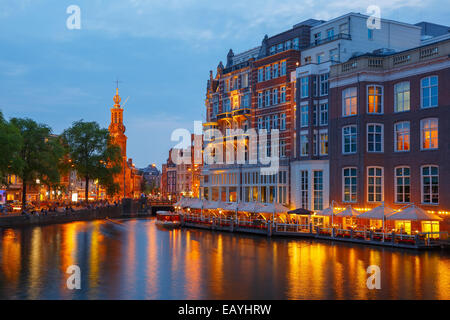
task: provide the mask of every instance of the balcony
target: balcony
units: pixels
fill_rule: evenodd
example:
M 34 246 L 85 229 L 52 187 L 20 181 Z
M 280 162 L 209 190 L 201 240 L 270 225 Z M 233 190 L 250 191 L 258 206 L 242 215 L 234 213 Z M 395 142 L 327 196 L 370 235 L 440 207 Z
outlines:
M 329 37 L 319 40 L 316 40 L 310 44 L 307 48 L 303 49 L 304 50 L 308 49 L 334 41 L 339 40 L 351 40 L 351 35 L 342 33 Z
M 223 121 L 228 121 L 232 120 L 232 112 L 225 112 L 217 115 L 217 120 L 218 122 Z
M 246 118 L 251 116 L 251 112 L 250 108 L 242 108 L 234 110 L 233 109 L 232 114 L 233 118 L 237 118 L 242 117 Z

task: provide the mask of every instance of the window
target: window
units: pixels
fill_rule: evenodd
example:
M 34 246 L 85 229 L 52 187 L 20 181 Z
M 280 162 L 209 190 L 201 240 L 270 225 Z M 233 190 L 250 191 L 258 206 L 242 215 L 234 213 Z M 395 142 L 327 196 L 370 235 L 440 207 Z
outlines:
M 278 119 L 278 115 L 273 115 L 272 118 L 272 128 L 274 129 L 278 129 L 279 122 Z
M 349 27 L 348 23 L 343 23 L 345 24 L 341 24 L 339 27 L 339 33 L 344 34 L 349 34 Z
M 343 127 L 342 132 L 342 137 L 343 143 L 342 141 L 343 147 L 343 154 L 349 154 L 356 153 L 357 151 L 357 129 L 356 125 L 351 125 L 349 126 Z
M 293 49 L 298 50 L 299 48 L 299 38 L 294 38 L 293 41 Z
M 285 46 L 286 51 L 287 50 L 290 50 L 292 47 L 292 42 L 293 41 L 290 40 L 286 41 Z
M 271 142 L 269 139 L 267 142 L 266 155 L 267 157 L 271 157 Z M 265 177 L 267 176 L 262 176 Z
M 307 156 L 308 154 L 308 147 L 309 149 L 308 142 L 308 137 L 306 133 L 300 135 L 300 146 L 301 156 Z
M 271 66 L 266 66 L 265 81 L 266 79 L 266 81 L 271 79 Z
M 381 86 L 375 85 L 369 85 L 367 88 L 367 92 L 368 96 L 367 105 L 368 103 L 367 112 L 370 114 L 382 114 L 383 112 L 383 102 L 382 104 L 383 96 L 383 89 Z
M 373 40 L 373 29 L 368 28 L 368 38 L 369 40 Z
M 334 29 L 332 28 L 330 29 L 328 29 L 327 32 L 327 37 L 328 39 L 332 39 L 334 35 Z
M 316 43 L 321 39 L 321 33 L 319 32 L 315 34 L 314 35 L 314 39 Z
M 379 167 L 368 167 L 367 170 L 368 174 L 367 175 L 367 180 L 368 202 L 379 202 L 383 201 L 383 168 Z
M 312 124 L 315 126 L 319 125 L 318 124 L 318 105 L 316 104 L 314 104 L 313 109 L 313 117 Z
M 280 130 L 285 130 L 286 128 L 286 114 L 284 113 L 283 112 L 280 116 Z
M 300 81 L 300 86 L 301 98 L 305 98 L 308 97 L 309 93 L 309 84 L 308 77 L 302 77 Z
M 258 130 L 264 129 L 263 128 L 263 119 L 260 117 L 259 117 L 257 122 Z
M 230 99 L 225 99 L 224 102 L 224 112 L 230 112 L 231 110 L 230 103 Z
M 343 103 L 343 116 L 349 116 L 356 115 L 357 113 L 357 91 L 356 87 L 351 87 L 353 88 L 348 88 L 342 91 Z
M 319 53 L 321 54 L 317 54 L 317 64 L 323 63 L 324 61 L 324 53 Z
M 266 107 L 270 106 L 271 102 L 271 92 L 270 90 L 266 90 L 265 95 L 265 107 Z
M 213 117 L 214 117 L 218 114 L 219 104 L 218 102 L 214 102 L 213 105 Z
M 344 168 L 343 171 L 343 201 L 346 202 L 356 202 L 357 200 L 357 169 L 355 168 Z
M 325 133 L 320 133 L 320 155 L 328 155 L 328 134 L 327 132 Z
M 328 81 L 329 73 L 320 75 L 319 83 L 320 89 L 320 96 L 327 95 L 328 95 L 328 90 L 329 84 L 328 86 Z
M 286 66 L 286 61 L 282 61 L 281 66 L 281 76 L 285 76 L 287 71 Z
M 422 182 L 422 203 L 427 204 L 439 204 L 439 170 L 438 166 L 424 166 L 421 168 Z
M 265 119 L 265 128 L 268 130 L 266 131 L 270 131 L 271 127 L 271 118 L 270 116 L 266 116 Z
M 429 119 L 425 119 L 421 120 L 421 149 L 423 150 L 436 149 L 438 148 L 438 119 L 436 118 L 427 118 Z
M 245 94 L 242 99 L 242 105 L 245 109 L 246 108 L 250 107 L 250 96 L 249 94 Z
M 314 192 L 314 210 L 323 210 L 323 171 L 314 171 L 314 182 L 313 186 Z
M 284 48 L 284 44 L 283 43 L 279 43 L 281 44 L 278 44 L 277 48 L 277 52 L 282 52 Z
M 399 122 L 394 125 L 394 149 L 396 152 L 409 151 L 410 151 L 410 124 L 407 120 L 403 122 Z
M 403 82 L 396 84 L 394 87 L 394 108 L 395 112 L 400 112 L 409 111 L 410 109 L 410 83 L 408 82 Z
M 329 51 L 330 59 L 332 61 L 336 62 L 340 61 L 338 59 L 338 51 L 337 49 L 333 49 Z
M 308 176 L 308 171 L 306 170 L 302 170 L 301 173 L 301 207 L 305 209 L 308 209 L 309 207 L 308 191 L 309 187 Z
M 270 49 L 270 55 L 272 55 L 276 53 L 276 46 L 272 46 Z
M 239 96 L 234 96 L 233 99 L 233 109 L 239 109 Z
M 325 104 L 320 104 L 320 113 L 319 122 L 320 126 L 323 126 L 328 125 L 328 103 L 323 103 Z
M 273 105 L 277 105 L 278 103 L 278 89 L 273 89 L 273 95 L 272 102 L 273 100 Z
M 432 76 L 424 78 L 421 81 L 421 92 L 422 108 L 427 108 L 434 107 L 438 106 L 438 77 L 436 76 Z
M 301 114 L 300 117 L 300 126 L 303 127 L 308 127 L 308 105 L 304 105 L 306 106 L 301 106 L 300 109 Z
M 243 88 L 247 88 L 249 86 L 248 77 L 249 77 L 248 73 L 244 74 L 242 76 L 242 86 Z
M 280 140 L 280 155 L 281 157 L 285 157 L 286 155 L 286 141 L 284 140 Z
M 273 78 L 278 78 L 279 76 L 279 67 L 278 63 L 277 63 L 273 65 Z
M 398 203 L 409 203 L 410 201 L 410 168 L 408 167 L 397 167 L 399 168 L 395 168 L 395 202 Z
M 263 106 L 263 94 L 262 92 L 258 92 L 258 108 L 262 108 Z
M 318 134 L 317 130 L 314 130 L 313 133 L 313 155 L 316 156 L 318 155 Z
M 368 124 L 367 127 L 367 152 L 383 152 L 383 125 L 381 124 Z
M 264 80 L 264 68 L 259 68 L 258 71 L 258 82 L 263 82 Z
M 280 96 L 280 103 L 285 103 L 286 101 L 286 87 L 281 87 Z

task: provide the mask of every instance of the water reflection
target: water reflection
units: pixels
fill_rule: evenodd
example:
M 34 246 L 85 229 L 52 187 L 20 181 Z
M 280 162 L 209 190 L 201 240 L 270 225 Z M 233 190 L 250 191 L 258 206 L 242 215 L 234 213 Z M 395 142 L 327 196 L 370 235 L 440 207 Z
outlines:
M 277 239 L 195 230 L 167 230 L 157 228 L 152 219 L 140 220 L 80 222 L 40 227 L 0 230 L 0 299 L 277 299 L 450 299 L 450 255 L 442 251 L 428 252 L 401 251 L 384 248 L 372 248 L 347 244 L 307 240 Z M 366 286 L 366 268 L 371 265 L 379 265 L 382 271 L 381 290 L 368 290 Z M 66 289 L 67 267 L 79 264 L 82 274 L 82 289 L 73 291 Z

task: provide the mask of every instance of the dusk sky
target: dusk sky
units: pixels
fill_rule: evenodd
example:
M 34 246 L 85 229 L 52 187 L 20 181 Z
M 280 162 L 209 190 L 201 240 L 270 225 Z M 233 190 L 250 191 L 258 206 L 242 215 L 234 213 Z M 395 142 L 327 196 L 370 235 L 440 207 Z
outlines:
M 152 163 L 160 165 L 167 159 L 169 149 L 177 143 L 170 141 L 171 132 L 178 128 L 186 128 L 193 132 L 193 120 L 204 120 L 205 112 L 204 103 L 206 84 L 210 70 L 215 70 L 220 59 L 225 63 L 227 51 L 231 48 L 237 53 L 259 45 L 265 34 L 272 35 L 290 28 L 297 23 L 310 18 L 327 20 L 352 11 L 366 14 L 367 6 L 375 4 L 381 7 L 381 17 L 411 23 L 428 21 L 440 24 L 449 24 L 450 11 L 447 0 L 383 0 L 379 1 L 279 0 L 216 1 L 210 0 L 52 0 L 0 0 L 0 108 L 6 117 L 29 117 L 51 126 L 57 135 L 77 120 L 96 121 L 103 127 L 109 126 L 116 77 L 121 81 L 119 85 L 122 101 L 129 97 L 124 114 L 128 144 L 128 155 L 139 168 Z M 81 30 L 70 30 L 66 28 L 67 8 L 70 4 L 81 7 Z

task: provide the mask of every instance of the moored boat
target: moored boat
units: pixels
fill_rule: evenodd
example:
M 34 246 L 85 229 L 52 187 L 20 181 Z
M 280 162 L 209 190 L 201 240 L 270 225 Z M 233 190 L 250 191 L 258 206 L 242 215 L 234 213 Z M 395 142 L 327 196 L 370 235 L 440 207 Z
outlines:
M 181 224 L 180 217 L 178 213 L 176 213 L 165 211 L 158 211 L 156 215 L 157 219 L 156 224 L 161 226 L 171 228 L 175 228 L 181 226 Z

